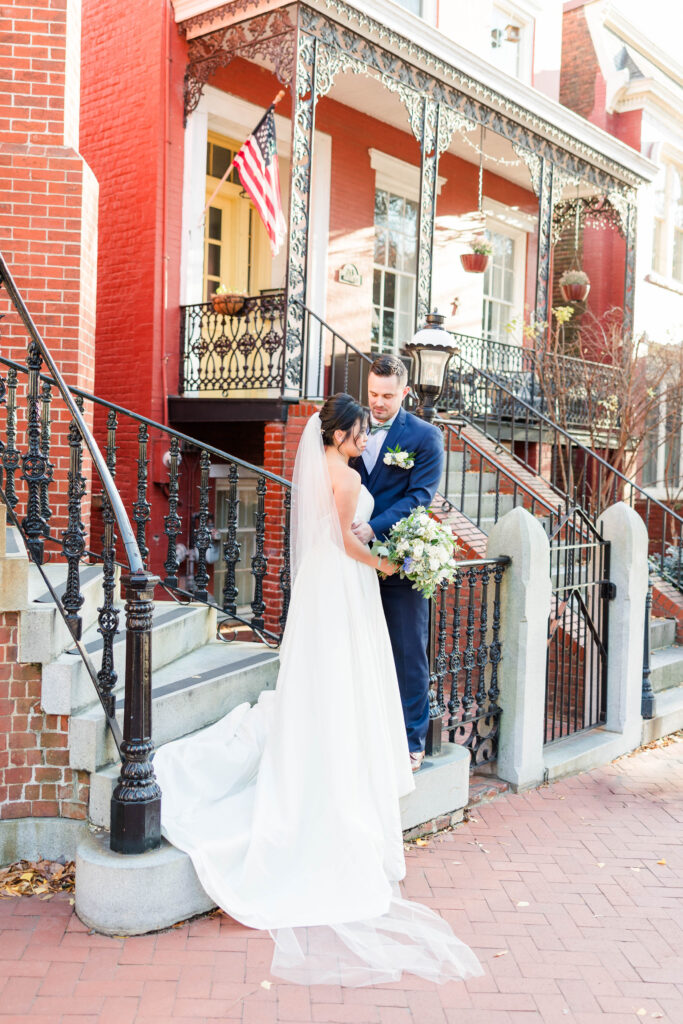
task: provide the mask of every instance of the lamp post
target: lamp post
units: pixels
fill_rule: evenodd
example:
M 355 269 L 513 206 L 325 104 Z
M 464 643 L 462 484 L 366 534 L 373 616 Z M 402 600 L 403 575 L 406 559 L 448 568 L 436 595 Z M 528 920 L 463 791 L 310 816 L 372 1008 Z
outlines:
M 412 385 L 419 399 L 419 405 L 415 414 L 431 423 L 436 412 L 436 405 L 443 390 L 449 361 L 457 350 L 452 337 L 442 326 L 445 317 L 435 311 L 426 316 L 426 325 L 415 333 L 411 342 L 404 346 L 404 352 L 413 358 L 413 378 Z

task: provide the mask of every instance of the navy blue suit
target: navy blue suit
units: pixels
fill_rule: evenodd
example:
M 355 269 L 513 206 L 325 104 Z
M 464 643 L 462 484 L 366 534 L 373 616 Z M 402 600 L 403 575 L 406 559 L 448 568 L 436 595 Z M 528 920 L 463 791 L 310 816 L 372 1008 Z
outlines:
M 371 526 L 377 538 L 385 537 L 392 526 L 421 504 L 428 508 L 440 483 L 444 457 L 442 433 L 436 427 L 400 409 L 384 440 L 372 472 L 368 473 L 362 458 L 351 460 L 350 464 L 360 473 L 362 482 L 374 497 L 375 502 Z M 395 660 L 410 751 L 423 751 L 429 720 L 429 687 L 428 642 L 429 602 L 413 589 L 410 581 L 401 579 L 398 574 L 380 582 L 381 596 Z M 415 452 L 415 463 L 411 470 L 385 465 L 383 459 L 387 449 L 398 445 L 401 451 Z

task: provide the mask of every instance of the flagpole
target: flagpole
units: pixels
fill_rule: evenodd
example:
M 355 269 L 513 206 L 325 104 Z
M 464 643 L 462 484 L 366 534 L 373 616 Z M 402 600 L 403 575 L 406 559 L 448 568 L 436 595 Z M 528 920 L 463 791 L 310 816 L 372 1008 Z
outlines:
M 198 227 L 202 225 L 208 209 L 222 186 L 231 172 L 234 166 L 234 159 L 233 159 L 217 185 L 205 206 L 198 222 Z M 264 113 L 262 117 L 250 134 L 251 136 L 256 132 L 270 112 L 273 110 L 285 95 L 286 89 L 281 89 Z

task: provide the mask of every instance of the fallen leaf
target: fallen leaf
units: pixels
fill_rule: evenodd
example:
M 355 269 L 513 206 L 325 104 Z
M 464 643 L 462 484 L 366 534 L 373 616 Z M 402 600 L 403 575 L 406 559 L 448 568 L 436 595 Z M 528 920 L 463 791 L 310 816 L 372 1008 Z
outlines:
M 517 904 L 518 907 L 527 907 L 529 906 L 529 902 L 527 901 L 519 901 Z
M 636 1012 L 637 1015 L 642 1017 L 647 1015 L 647 1010 L 644 1008 L 639 1008 Z
M 652 1013 L 651 1016 L 654 1019 L 661 1019 L 663 1018 L 663 1014 L 661 1013 Z
M 460 865 L 463 863 L 459 861 L 452 861 L 450 862 L 454 865 Z
M 70 905 L 74 905 L 75 903 L 75 899 L 72 898 L 68 900 Z
M 666 865 L 667 863 L 666 859 L 661 859 L 657 861 L 657 864 L 662 865 Z
M 263 980 L 260 984 L 262 988 L 269 990 L 270 990 L 272 986 L 271 982 L 267 980 Z
M 600 869 L 601 868 L 605 866 L 605 863 L 603 862 L 598 862 L 597 865 Z
M 427 840 L 426 840 L 422 838 L 418 838 L 414 841 L 417 846 L 427 846 L 428 844 Z
M 497 958 L 508 954 L 508 950 L 502 950 L 504 951 L 500 951 L 495 954 L 494 953 L 494 958 Z
M 631 867 L 631 870 L 637 872 L 641 870 L 641 868 L 639 867 Z

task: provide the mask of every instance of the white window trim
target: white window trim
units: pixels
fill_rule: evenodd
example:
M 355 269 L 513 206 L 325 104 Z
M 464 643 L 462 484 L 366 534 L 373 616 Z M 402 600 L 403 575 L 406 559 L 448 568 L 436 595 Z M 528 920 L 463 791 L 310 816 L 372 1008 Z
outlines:
M 531 84 L 533 73 L 533 59 L 535 19 L 534 14 L 530 7 L 537 7 L 537 5 L 512 3 L 507 0 L 495 0 L 491 9 L 499 12 L 519 23 L 520 27 L 519 69 L 516 78 L 527 84 Z M 494 50 L 489 61 L 495 66 Z
M 486 229 L 494 233 L 506 235 L 514 240 L 515 244 L 514 267 L 514 286 L 512 318 L 521 324 L 524 318 L 524 311 L 526 276 L 527 236 L 532 230 L 527 220 L 536 220 L 518 211 L 514 211 L 494 200 L 483 199 L 483 208 L 486 215 Z M 508 212 L 524 220 L 516 224 L 510 223 Z M 513 343 L 522 344 L 522 338 L 511 335 L 509 341 Z M 483 295 L 482 297 L 482 315 L 483 313 Z M 518 225 L 525 223 L 524 228 Z
M 674 219 L 675 215 L 673 193 L 673 175 L 677 172 L 683 184 L 683 150 L 663 143 L 652 156 L 665 175 L 664 189 L 666 200 L 666 208 L 663 224 L 662 238 L 660 244 L 664 252 L 663 268 L 661 272 L 654 269 L 658 254 L 654 250 L 654 205 L 655 197 L 654 180 L 651 186 L 652 194 L 652 207 L 651 226 L 652 250 L 648 277 L 655 283 L 679 292 L 683 285 L 683 281 L 673 276 L 674 240 Z
M 420 167 L 409 163 L 370 147 L 369 151 L 371 167 L 376 172 L 375 189 L 381 189 L 419 203 L 420 181 Z M 448 179 L 437 175 L 437 196 Z

